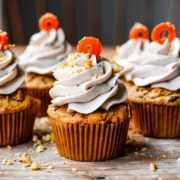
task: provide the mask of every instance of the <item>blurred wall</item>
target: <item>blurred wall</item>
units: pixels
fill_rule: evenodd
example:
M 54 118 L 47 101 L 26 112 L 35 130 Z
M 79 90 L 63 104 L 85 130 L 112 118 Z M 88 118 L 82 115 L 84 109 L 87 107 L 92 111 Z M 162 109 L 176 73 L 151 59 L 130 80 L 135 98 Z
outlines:
M 66 35 L 67 39 L 72 43 L 76 44 L 79 39 L 86 35 L 93 35 L 99 37 L 104 44 L 118 44 L 122 43 L 127 40 L 129 28 L 137 21 L 141 22 L 147 25 L 151 30 L 153 26 L 162 21 L 171 20 L 180 30 L 180 21 L 176 17 L 180 16 L 180 7 L 178 2 L 176 2 L 180 0 L 4 0 L 5 4 L 2 8 L 7 9 L 4 20 L 12 42 L 19 43 L 28 43 L 30 36 L 34 33 L 38 31 L 37 25 L 39 16 L 45 12 L 49 11 L 55 13 L 60 20 L 60 26 L 64 28 Z M 172 5 L 176 3 L 176 5 Z

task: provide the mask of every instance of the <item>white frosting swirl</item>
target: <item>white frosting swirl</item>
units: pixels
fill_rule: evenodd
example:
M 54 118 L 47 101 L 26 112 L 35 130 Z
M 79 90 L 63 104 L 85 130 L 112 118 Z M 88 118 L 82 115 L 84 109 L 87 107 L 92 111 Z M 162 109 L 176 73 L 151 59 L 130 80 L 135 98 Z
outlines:
M 22 71 L 18 68 L 16 58 L 13 53 L 9 50 L 4 50 L 6 51 L 0 51 L 0 93 L 1 95 L 5 95 L 10 94 L 14 92 L 20 87 L 24 80 L 23 72 L 19 72 Z
M 68 104 L 68 110 L 70 110 L 85 114 L 91 113 L 100 108 L 107 110 L 112 106 L 119 103 L 124 102 L 127 96 L 127 91 L 125 87 L 122 82 L 118 79 L 120 75 L 117 73 L 113 75 L 112 71 L 112 67 L 110 63 L 102 60 L 97 63 L 96 56 L 92 55 L 89 59 L 89 54 L 79 53 L 76 53 L 69 55 L 68 59 L 66 62 L 67 66 L 62 69 L 58 69 L 54 72 L 54 76 L 57 81 L 54 83 L 54 87 L 50 91 L 50 96 L 53 98 L 52 103 L 57 106 L 62 106 L 60 105 Z M 91 66 L 87 68 L 87 64 Z
M 127 59 L 122 59 L 116 60 L 118 64 L 122 65 L 125 69 L 121 75 L 122 77 L 123 75 L 126 80 L 134 82 L 135 85 L 140 86 L 146 86 L 150 85 L 152 88 L 155 87 L 159 87 L 164 88 L 170 90 L 176 90 L 180 89 L 180 60 L 178 56 L 180 48 L 180 42 L 178 38 L 175 38 L 171 44 L 170 44 L 167 39 L 162 45 L 155 42 L 151 42 L 140 55 L 136 56 L 132 56 Z
M 70 44 L 65 42 L 65 36 L 64 31 L 60 28 L 57 30 L 53 29 L 49 32 L 44 31 L 46 30 L 41 30 L 41 31 L 33 35 L 30 40 L 30 44 L 29 44 L 24 52 L 20 57 L 20 61 L 19 63 L 22 67 L 26 69 L 27 72 L 33 72 L 39 74 L 47 74 L 49 73 L 55 68 L 62 64 L 69 53 L 71 52 L 72 48 Z

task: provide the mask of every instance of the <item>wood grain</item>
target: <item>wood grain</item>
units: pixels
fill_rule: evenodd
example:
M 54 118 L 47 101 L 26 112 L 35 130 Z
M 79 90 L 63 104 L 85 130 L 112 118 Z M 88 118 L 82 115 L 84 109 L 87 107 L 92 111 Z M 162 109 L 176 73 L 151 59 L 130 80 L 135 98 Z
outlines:
M 178 179 L 178 176 L 180 176 L 180 163 L 176 161 L 180 156 L 180 139 L 173 139 L 165 140 L 161 139 L 145 138 L 139 134 L 135 134 L 129 131 L 129 135 L 135 140 L 127 144 L 124 152 L 124 156 L 113 160 L 101 162 L 80 162 L 68 160 L 62 157 L 55 152 L 55 145 L 52 143 L 45 143 L 46 149 L 43 153 L 38 153 L 35 151 L 35 147 L 31 141 L 29 142 L 15 147 L 11 150 L 7 150 L 7 148 L 0 148 L 0 162 L 4 159 L 11 159 L 16 160 L 13 165 L 9 166 L 0 164 L 0 180 L 10 179 L 14 179 L 18 180 L 23 179 L 50 179 L 54 180 L 63 179 L 74 179 L 81 180 L 87 179 L 100 180 L 117 179 L 128 180 L 135 179 L 148 180 L 157 179 L 162 176 L 165 180 L 169 180 Z M 32 172 L 28 167 L 24 168 L 17 160 L 19 155 L 23 153 L 27 153 L 31 156 L 33 161 L 41 163 L 41 170 Z M 42 118 L 36 120 L 36 131 L 44 133 L 46 131 L 50 131 L 50 127 L 46 125 L 48 121 L 47 118 Z M 104 47 L 103 56 L 107 56 L 110 58 L 113 56 L 114 52 L 113 48 Z M 150 172 L 149 167 L 150 163 L 155 163 L 158 168 L 156 172 Z M 47 171 L 45 167 L 45 163 L 50 162 L 53 164 L 54 168 L 53 170 Z M 15 51 L 19 53 L 23 51 L 23 47 L 16 47 Z

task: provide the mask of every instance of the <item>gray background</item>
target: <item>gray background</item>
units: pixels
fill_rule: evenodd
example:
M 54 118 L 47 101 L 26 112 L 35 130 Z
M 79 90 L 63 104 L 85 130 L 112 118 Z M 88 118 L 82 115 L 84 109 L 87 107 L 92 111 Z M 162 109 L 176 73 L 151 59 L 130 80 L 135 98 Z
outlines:
M 67 34 L 67 39 L 72 43 L 76 44 L 78 40 L 84 36 L 90 35 L 94 35 L 100 38 L 103 43 L 108 45 L 111 44 L 119 44 L 127 41 L 129 28 L 137 21 L 141 22 L 147 25 L 150 30 L 154 27 L 153 26 L 162 21 L 171 20 L 175 24 L 177 28 L 179 34 L 180 24 L 180 20 L 177 18 L 180 17 L 180 11 L 179 0 L 74 0 L 70 1 L 60 0 L 16 0 L 18 7 L 18 11 L 20 15 L 22 24 L 22 31 L 21 33 L 24 38 L 23 40 L 18 40 L 17 36 L 17 32 L 13 32 L 14 24 L 12 26 L 13 18 L 16 18 L 16 14 L 12 17 L 8 17 L 8 11 L 13 11 L 14 8 L 12 8 L 6 12 L 7 5 L 4 7 L 5 13 L 4 13 L 7 30 L 9 33 L 11 41 L 18 43 L 28 43 L 30 36 L 34 33 L 38 31 L 37 25 L 39 16 L 43 12 L 49 11 L 55 13 L 59 17 L 61 26 L 63 29 L 66 23 L 65 33 Z M 64 13 L 72 15 L 67 18 L 72 18 L 68 25 L 66 24 L 67 16 L 65 19 Z M 65 8 L 64 4 L 71 2 L 72 4 L 72 9 Z M 6 0 L 10 2 L 8 6 L 11 6 L 11 1 L 15 3 L 15 0 Z M 177 2 L 174 8 L 173 3 Z M 43 9 L 40 7 L 43 3 Z M 71 13 L 67 12 L 71 10 Z

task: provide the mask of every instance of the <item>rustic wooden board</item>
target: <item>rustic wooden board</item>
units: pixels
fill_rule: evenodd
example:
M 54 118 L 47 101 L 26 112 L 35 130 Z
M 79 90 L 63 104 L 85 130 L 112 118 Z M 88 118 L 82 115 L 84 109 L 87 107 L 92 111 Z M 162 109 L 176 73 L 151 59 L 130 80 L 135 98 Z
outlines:
M 145 180 L 162 178 L 164 180 L 171 180 L 180 178 L 180 162 L 177 162 L 177 160 L 180 156 L 180 139 L 165 140 L 161 139 L 145 138 L 138 134 L 134 134 L 130 131 L 129 133 L 132 140 L 126 146 L 123 157 L 118 158 L 113 160 L 102 162 L 79 162 L 68 160 L 60 156 L 56 151 L 55 145 L 52 143 L 45 143 L 46 151 L 39 153 L 37 153 L 33 141 L 14 147 L 11 151 L 6 148 L 0 148 L 0 180 L 13 179 L 47 179 L 51 180 L 62 179 L 78 179 L 76 180 L 87 179 L 102 180 L 115 179 L 119 180 L 120 179 L 124 180 L 133 179 L 140 179 Z M 19 155 L 24 154 L 22 153 L 27 153 L 31 156 L 33 161 L 41 164 L 41 170 L 35 171 L 31 171 L 29 167 L 24 167 L 18 160 Z M 48 118 L 42 118 L 37 120 L 36 125 L 36 131 L 44 133 L 42 132 L 50 131 L 50 127 L 48 125 Z M 112 57 L 114 52 L 112 48 L 105 48 L 104 51 L 105 56 Z M 1 163 L 3 159 L 9 159 L 14 160 L 14 165 L 2 165 Z M 156 172 L 151 172 L 149 168 L 150 163 L 155 163 L 158 168 Z M 53 164 L 54 169 L 46 171 L 45 164 L 49 162 Z M 15 50 L 19 53 L 23 51 L 23 47 L 19 48 L 19 47 Z
M 23 179 L 21 178 L 30 179 L 103 179 L 145 179 L 143 180 L 152 179 L 157 179 L 162 176 L 165 179 L 177 179 L 180 174 L 180 162 L 177 162 L 177 160 L 180 155 L 180 140 L 176 139 L 172 140 L 165 140 L 159 139 L 145 138 L 137 134 L 132 134 L 134 133 L 130 132 L 131 138 L 135 140 L 128 144 L 125 149 L 124 154 L 122 157 L 113 160 L 102 162 L 79 162 L 68 160 L 64 158 L 57 154 L 55 146 L 53 143 L 45 143 L 45 147 L 48 148 L 43 152 L 37 154 L 36 149 L 32 141 L 15 147 L 11 151 L 6 148 L 0 148 L 0 162 L 4 159 L 9 159 L 14 160 L 14 164 L 9 166 L 0 164 L 0 179 Z M 31 171 L 28 166 L 25 168 L 18 160 L 19 155 L 24 154 L 22 153 L 27 153 L 31 156 L 33 161 L 41 164 L 41 170 L 35 171 Z M 156 172 L 151 172 L 149 168 L 150 163 L 155 163 L 158 168 Z M 39 118 L 36 124 L 36 128 L 41 127 L 39 131 L 43 132 L 42 122 Z M 54 169 L 47 171 L 44 165 L 49 162 L 53 165 Z

